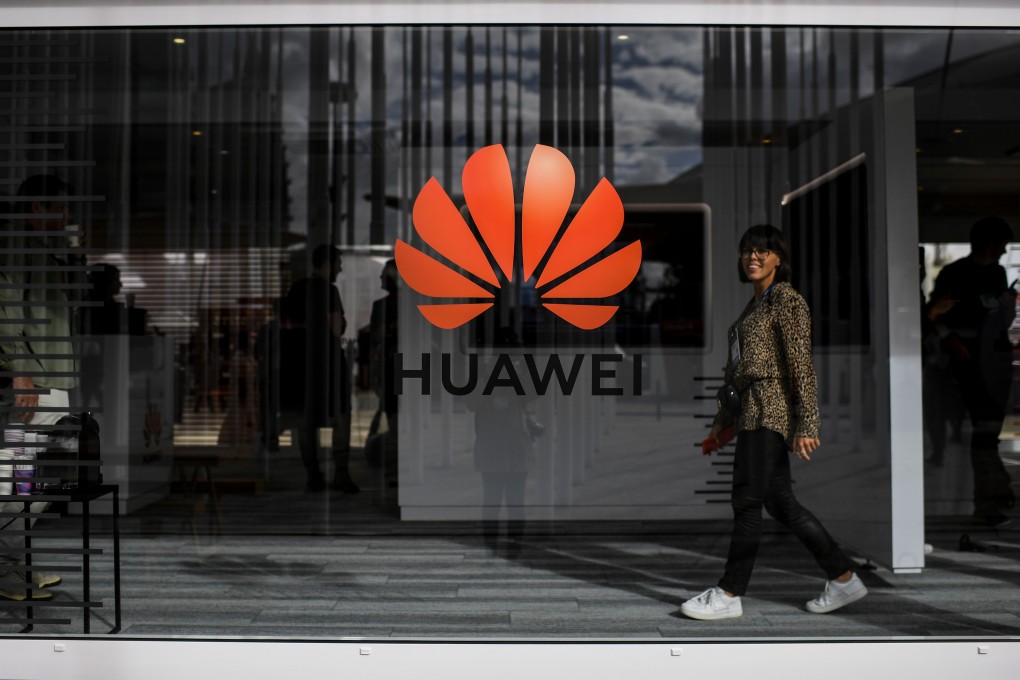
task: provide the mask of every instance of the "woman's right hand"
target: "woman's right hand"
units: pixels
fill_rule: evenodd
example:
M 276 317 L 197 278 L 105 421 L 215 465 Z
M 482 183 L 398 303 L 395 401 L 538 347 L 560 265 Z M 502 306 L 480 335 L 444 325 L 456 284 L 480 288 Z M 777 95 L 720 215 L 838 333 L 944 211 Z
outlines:
M 821 444 L 820 440 L 816 437 L 794 437 L 792 450 L 800 459 L 807 461 L 811 460 L 810 456 Z

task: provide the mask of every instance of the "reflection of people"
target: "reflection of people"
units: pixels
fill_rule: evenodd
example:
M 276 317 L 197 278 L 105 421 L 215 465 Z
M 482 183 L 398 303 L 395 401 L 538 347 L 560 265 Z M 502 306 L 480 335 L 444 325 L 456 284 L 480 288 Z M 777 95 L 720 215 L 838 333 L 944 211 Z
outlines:
M 393 362 L 398 349 L 398 276 L 395 260 L 389 259 L 384 265 L 380 278 L 382 287 L 388 295 L 373 302 L 370 320 L 370 370 L 373 388 L 378 395 L 381 409 L 386 414 L 388 430 L 396 431 L 397 399 L 392 378 Z
M 320 245 L 312 253 L 313 274 L 294 283 L 285 298 L 285 313 L 289 326 L 286 343 L 281 339 L 281 372 L 304 378 L 300 390 L 291 390 L 282 406 L 290 418 L 299 420 L 298 441 L 307 475 L 307 488 L 312 492 L 326 489 L 326 481 L 318 462 L 318 428 L 328 426 L 332 427 L 332 450 L 335 468 L 332 488 L 348 493 L 356 493 L 360 490 L 349 474 L 351 408 L 349 371 L 341 342 L 346 326 L 346 320 L 340 296 L 333 283 L 342 269 L 340 251 L 329 245 Z
M 385 263 L 380 276 L 381 286 L 388 295 L 373 301 L 370 319 L 369 356 L 371 384 L 379 399 L 380 410 L 386 415 L 388 428 L 393 433 L 397 428 L 397 396 L 395 392 L 392 377 L 394 358 L 398 350 L 398 276 L 395 261 L 391 259 Z
M 1008 286 L 1005 270 L 998 263 L 1013 235 L 1011 227 L 999 217 L 988 217 L 975 222 L 970 231 L 971 251 L 969 255 L 946 266 L 937 277 L 932 300 L 952 300 L 956 302 L 935 321 L 949 353 L 950 367 L 970 416 L 973 427 L 970 452 L 973 480 L 974 516 L 991 526 L 999 526 L 1009 521 L 1003 510 L 1013 507 L 1015 500 L 1010 478 L 998 453 L 999 435 L 1003 425 L 1012 379 L 1012 348 L 1007 332 L 1015 317 L 1016 292 Z
M 190 363 L 194 372 L 194 387 L 195 395 L 194 412 L 198 413 L 204 404 L 210 412 L 215 412 L 217 407 L 217 396 L 219 392 L 220 368 L 219 355 L 214 349 L 214 335 L 213 330 L 214 314 L 212 309 L 199 309 L 198 327 L 193 331 L 190 340 Z
M 926 303 L 921 291 L 922 367 L 922 399 L 924 428 L 931 446 L 930 464 L 936 467 L 942 466 L 946 444 L 946 428 L 947 422 L 951 425 L 955 439 L 959 441 L 963 407 L 954 381 L 948 367 L 948 356 L 944 350 L 938 330 L 938 319 L 954 305 L 956 301 L 945 297 L 938 299 L 934 297 Z M 919 274 L 922 282 L 926 275 L 923 247 L 919 247 Z
M 490 395 L 472 394 L 467 400 L 468 407 L 473 408 L 475 423 L 474 468 L 481 475 L 483 491 L 482 529 L 486 547 L 495 552 L 498 546 L 499 520 L 502 507 L 506 507 L 507 522 L 508 556 L 515 557 L 520 553 L 525 527 L 525 486 L 528 472 L 534 463 L 535 451 L 527 424 L 526 397 L 517 395 L 512 387 L 497 387 Z M 500 329 L 497 338 L 497 346 L 520 346 L 516 336 L 510 329 Z M 490 373 L 488 368 L 479 371 L 483 375 Z
M 734 424 L 737 434 L 731 501 L 734 513 L 734 523 L 725 571 L 718 584 L 684 603 L 680 611 L 695 619 L 720 619 L 742 615 L 741 599 L 749 582 L 760 541 L 763 505 L 768 513 L 790 529 L 810 551 L 829 579 L 822 594 L 806 604 L 812 613 L 832 612 L 867 595 L 867 589 L 853 570 L 853 565 L 818 520 L 794 498 L 788 450 L 807 462 L 820 443 L 816 380 L 811 358 L 811 320 L 806 302 L 790 285 L 791 260 L 781 232 L 770 224 L 751 227 L 741 238 L 738 268 L 741 281 L 753 283 L 754 296 L 728 333 L 729 357 L 725 369 L 726 383 L 740 391 L 738 413 L 728 413 L 721 408 L 703 447 L 707 453 L 718 448 L 718 438 L 724 428 Z
M 101 302 L 103 306 L 83 307 L 78 312 L 78 330 L 85 335 L 110 335 L 121 334 L 144 335 L 146 311 L 140 309 L 127 307 L 122 303 L 114 300 L 122 288 L 120 270 L 115 265 L 103 263 L 91 275 L 92 288 L 87 299 L 94 302 Z
M 398 275 L 395 260 L 389 259 L 384 264 L 380 277 L 381 286 L 386 292 L 385 296 L 372 302 L 367 347 L 369 380 L 372 388 L 378 396 L 379 405 L 370 425 L 365 447 L 370 463 L 382 466 L 389 485 L 397 485 L 397 465 L 398 399 L 393 381 L 393 366 L 398 347 Z M 385 413 L 388 432 L 379 434 L 380 419 Z
M 279 346 L 281 327 L 281 309 L 284 299 L 276 299 L 272 306 L 272 316 L 258 329 L 254 347 L 254 354 L 258 369 L 259 415 L 259 443 L 270 451 L 279 451 L 279 429 L 278 416 L 280 408 L 279 374 L 280 360 Z
M 259 421 L 258 404 L 258 387 L 257 368 L 250 350 L 250 332 L 242 329 L 234 335 L 235 340 L 231 344 L 228 367 L 231 388 L 229 402 L 218 435 L 217 442 L 219 446 L 238 446 L 243 448 L 255 441 Z
M 35 232 L 31 236 L 7 235 L 0 249 L 0 314 L 3 335 L 23 339 L 0 343 L 0 370 L 12 372 L 13 376 L 5 387 L 14 391 L 13 402 L 5 401 L 2 411 L 6 421 L 28 425 L 52 425 L 68 413 L 70 391 L 77 386 L 71 340 L 73 311 L 69 294 L 73 274 L 67 271 L 69 265 L 81 261 L 78 256 L 65 254 L 70 243 L 65 234 L 49 235 L 45 232 L 66 231 L 69 212 L 65 198 L 70 192 L 70 186 L 54 175 L 38 175 L 26 179 L 19 188 L 18 196 L 23 198 L 15 212 L 24 216 L 11 225 L 13 231 Z M 26 599 L 23 555 L 4 550 L 23 550 L 22 537 L 7 537 L 0 530 L 0 597 L 16 600 Z M 40 588 L 59 584 L 59 576 L 32 571 L 32 599 L 50 599 L 53 594 Z M 12 504 L 19 511 L 23 504 Z M 38 407 L 52 410 L 32 411 Z

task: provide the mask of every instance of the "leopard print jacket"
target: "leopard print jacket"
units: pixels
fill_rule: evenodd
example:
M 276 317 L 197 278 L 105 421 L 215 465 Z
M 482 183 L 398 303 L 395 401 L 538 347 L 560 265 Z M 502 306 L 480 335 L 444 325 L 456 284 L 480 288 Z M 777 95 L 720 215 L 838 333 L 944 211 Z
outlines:
M 767 296 L 755 307 L 753 299 L 744 314 L 730 329 L 727 337 L 732 338 L 734 329 L 738 330 L 740 342 L 740 360 L 734 364 L 731 357 L 725 368 L 725 380 L 739 389 L 741 396 L 741 412 L 736 423 L 737 432 L 766 428 L 781 434 L 791 447 L 794 437 L 818 437 L 820 422 L 817 400 L 817 383 L 812 361 L 810 312 L 805 299 L 786 282 L 775 283 Z M 715 418 L 715 424 L 724 427 L 734 424 L 728 415 L 720 411 Z

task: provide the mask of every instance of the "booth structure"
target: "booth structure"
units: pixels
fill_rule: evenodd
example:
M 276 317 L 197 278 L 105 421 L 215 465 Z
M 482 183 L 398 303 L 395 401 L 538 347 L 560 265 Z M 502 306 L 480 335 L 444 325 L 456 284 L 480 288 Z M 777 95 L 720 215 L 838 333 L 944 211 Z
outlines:
M 523 513 L 534 520 L 621 520 L 727 518 L 730 513 L 726 469 L 710 468 L 694 452 L 714 411 L 712 397 L 726 360 L 726 329 L 746 303 L 748 293 L 734 275 L 737 239 L 749 223 L 781 224 L 792 236 L 797 288 L 804 291 L 813 310 L 825 453 L 797 472 L 799 497 L 821 512 L 838 537 L 862 556 L 900 572 L 917 572 L 924 566 L 923 464 L 920 393 L 920 314 L 916 271 L 901 264 L 915 258 L 918 243 L 913 98 L 910 90 L 889 89 L 826 114 L 813 135 L 811 121 L 751 121 L 722 97 L 707 97 L 703 126 L 732 130 L 754 123 L 775 131 L 777 144 L 750 146 L 733 138 L 707 145 L 699 169 L 705 203 L 669 203 L 679 197 L 675 185 L 656 186 L 655 203 L 630 203 L 623 188 L 625 215 L 620 241 L 642 239 L 645 271 L 667 263 L 680 270 L 680 251 L 704 257 L 703 279 L 681 293 L 697 299 L 699 336 L 684 346 L 668 346 L 666 323 L 648 324 L 646 344 L 620 349 L 617 322 L 587 334 L 574 332 L 565 344 L 562 324 L 521 349 L 480 346 L 475 326 L 450 331 L 433 328 L 419 313 L 414 293 L 401 296 L 402 359 L 400 507 L 404 520 L 464 520 L 481 518 L 483 509 L 472 450 L 475 432 L 471 396 L 459 397 L 444 388 L 446 361 L 462 387 L 473 361 L 492 367 L 501 352 L 517 358 L 528 410 L 547 428 L 535 441 L 536 457 Z M 569 367 L 581 356 L 581 369 L 568 395 L 554 386 L 541 396 L 529 382 L 522 358 L 527 353 L 541 372 L 553 361 Z M 609 389 L 596 389 L 590 364 L 597 353 L 619 357 L 618 367 L 605 380 Z M 762 95 L 776 107 L 789 96 L 781 82 Z M 736 66 L 729 60 L 711 61 L 710 77 L 720 78 Z M 634 370 L 642 372 L 640 394 L 632 388 Z M 491 334 L 501 320 L 480 318 Z M 429 364 L 427 395 L 421 376 L 424 362 Z M 496 306 L 505 323 L 515 313 Z M 718 40 L 721 33 L 709 29 L 705 41 Z M 481 369 L 480 393 L 489 374 Z

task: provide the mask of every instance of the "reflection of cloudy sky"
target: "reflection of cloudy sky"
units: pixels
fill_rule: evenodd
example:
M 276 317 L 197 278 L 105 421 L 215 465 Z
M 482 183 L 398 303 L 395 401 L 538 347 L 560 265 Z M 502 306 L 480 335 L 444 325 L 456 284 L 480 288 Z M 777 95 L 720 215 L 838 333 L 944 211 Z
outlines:
M 701 31 L 697 29 L 628 29 L 629 41 L 613 40 L 613 115 L 616 145 L 614 152 L 615 178 L 619 184 L 665 182 L 700 161 Z M 515 171 L 539 138 L 539 29 L 510 27 L 489 30 L 493 93 L 493 143 L 506 143 Z M 289 28 L 283 32 L 284 114 L 295 229 L 303 231 L 306 209 L 307 142 L 309 87 L 309 30 Z M 485 27 L 453 28 L 453 152 L 454 180 L 448 191 L 459 192 L 459 170 L 470 151 L 466 146 L 467 72 L 466 45 L 469 30 L 474 43 L 474 148 L 484 145 L 486 42 Z M 404 195 L 400 173 L 401 122 L 407 105 L 405 44 L 410 50 L 410 29 L 395 27 L 386 29 L 386 60 L 389 154 L 387 194 Z M 371 117 L 371 29 L 354 28 L 356 49 L 356 129 L 363 155 L 358 165 L 367 166 Z M 431 53 L 431 64 L 422 63 L 422 71 L 431 66 L 431 100 L 426 103 L 425 115 L 433 120 L 433 167 L 426 172 L 440 175 L 443 80 L 442 47 L 443 29 L 424 29 L 423 49 Z M 500 140 L 504 81 L 506 85 L 510 140 Z M 333 48 L 331 52 L 330 74 L 345 76 L 347 66 Z M 522 151 L 514 148 L 518 118 L 522 128 Z M 345 41 L 351 30 L 332 30 L 334 40 L 342 33 Z M 504 39 L 507 47 L 506 74 L 502 57 Z M 358 195 L 366 193 L 367 187 L 356 189 Z M 601 107 L 603 88 L 597 96 Z M 605 78 L 600 66 L 599 81 Z
M 701 123 L 700 104 L 703 91 L 702 30 L 686 28 L 628 28 L 629 41 L 616 41 L 613 65 L 614 83 L 614 116 L 616 127 L 616 177 L 620 185 L 665 183 L 701 160 Z
M 615 180 L 619 185 L 665 183 L 701 161 L 704 29 L 679 27 L 627 27 L 628 41 L 616 39 L 621 31 L 611 31 Z M 515 172 L 538 140 L 540 30 L 531 26 L 489 29 L 493 92 L 493 142 L 506 144 Z M 443 28 L 386 27 L 388 194 L 408 199 L 418 189 L 402 183 L 407 161 L 402 154 L 402 122 L 408 103 L 407 79 L 411 32 L 421 30 L 423 50 L 432 56 L 429 64 L 423 59 L 422 98 L 431 84 L 431 98 L 424 103 L 423 116 L 434 122 L 431 166 L 419 170 L 442 177 Z M 484 145 L 486 28 L 454 27 L 453 35 L 453 178 L 447 191 L 459 194 L 459 170 L 470 151 Z M 309 29 L 291 28 L 283 30 L 284 122 L 294 215 L 293 229 L 303 232 L 306 209 L 307 141 L 309 89 Z M 848 29 L 810 29 L 786 28 L 788 111 L 793 117 L 800 111 L 800 89 L 815 80 L 822 88 L 835 84 L 837 106 L 849 100 L 851 33 Z M 336 40 L 354 35 L 356 68 L 355 127 L 359 148 L 354 190 L 359 199 L 357 232 L 367 234 L 368 205 L 359 198 L 368 192 L 369 138 L 371 127 L 371 28 L 331 29 L 330 72 L 334 78 L 346 79 L 346 50 L 339 56 Z M 896 30 L 884 32 L 884 68 L 886 85 L 902 83 L 939 68 L 944 60 L 949 30 Z M 1017 42 L 1018 36 L 1004 31 L 958 31 L 953 31 L 951 62 Z M 857 58 L 860 94 L 867 97 L 874 89 L 874 33 L 858 32 Z M 467 149 L 467 99 L 466 48 L 469 31 L 474 43 L 474 148 Z M 762 58 L 766 82 L 770 80 L 772 32 L 764 30 Z M 506 87 L 510 140 L 500 139 L 504 82 Z M 828 83 L 827 60 L 835 54 L 835 81 Z M 523 130 L 521 150 L 514 147 L 518 116 Z M 400 217 L 388 210 L 387 220 L 395 226 Z M 504 75 L 503 50 L 505 39 L 508 57 Z M 810 71 L 814 62 L 819 64 L 817 76 Z M 605 86 L 600 66 L 600 88 Z M 601 112 L 603 89 L 598 96 Z M 801 67 L 808 65 L 802 81 Z

